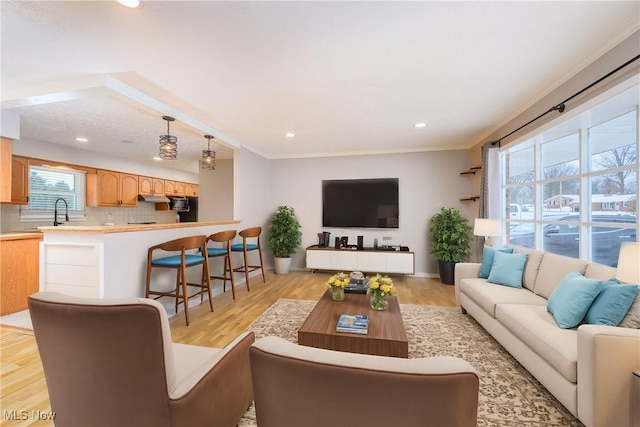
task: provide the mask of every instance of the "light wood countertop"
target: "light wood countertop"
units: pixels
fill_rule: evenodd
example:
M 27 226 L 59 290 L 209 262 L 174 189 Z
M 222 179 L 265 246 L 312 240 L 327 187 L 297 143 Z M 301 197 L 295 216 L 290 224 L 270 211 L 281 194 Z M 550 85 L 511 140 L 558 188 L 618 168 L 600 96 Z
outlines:
M 191 222 L 160 224 L 133 224 L 125 225 L 103 226 L 53 226 L 37 227 L 42 233 L 101 233 L 105 234 L 110 233 L 117 233 L 143 231 L 154 231 L 166 229 L 188 228 L 192 227 L 213 226 L 232 224 L 239 224 L 240 220 L 225 220 L 221 221 L 201 222 Z
M 37 231 L 32 231 L 28 232 L 22 232 L 6 233 L 0 234 L 0 241 L 9 241 L 20 240 L 35 239 L 42 240 L 43 236 L 41 232 Z

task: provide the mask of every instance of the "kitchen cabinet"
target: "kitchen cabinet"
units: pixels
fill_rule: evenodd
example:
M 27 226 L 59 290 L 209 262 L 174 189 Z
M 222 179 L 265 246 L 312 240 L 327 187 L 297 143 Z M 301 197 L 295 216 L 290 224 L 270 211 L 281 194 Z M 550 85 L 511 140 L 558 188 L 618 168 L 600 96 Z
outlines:
M 185 194 L 186 196 L 197 197 L 199 188 L 198 184 L 194 184 L 189 183 L 185 184 Z
M 39 290 L 39 244 L 43 237 L 41 233 L 21 233 L 17 234 L 3 235 L 0 240 L 0 316 L 13 313 L 27 309 L 27 298 Z
M 139 176 L 139 194 L 146 195 L 165 195 L 165 180 L 149 177 Z
M 182 197 L 185 196 L 185 183 L 180 182 L 176 181 L 165 180 L 165 194 L 168 196 L 178 196 Z
M 12 140 L 7 138 L 2 137 L 0 140 L 0 175 L 0 203 L 7 203 L 11 201 L 11 188 L 12 144 Z
M 87 205 L 92 206 L 95 202 L 95 206 L 134 207 L 138 206 L 138 176 L 135 175 L 103 170 L 98 170 L 95 179 L 95 184 L 93 183 L 94 179 L 87 177 Z
M 17 204 L 24 205 L 28 204 L 29 190 L 29 158 L 13 157 L 11 163 L 11 204 Z

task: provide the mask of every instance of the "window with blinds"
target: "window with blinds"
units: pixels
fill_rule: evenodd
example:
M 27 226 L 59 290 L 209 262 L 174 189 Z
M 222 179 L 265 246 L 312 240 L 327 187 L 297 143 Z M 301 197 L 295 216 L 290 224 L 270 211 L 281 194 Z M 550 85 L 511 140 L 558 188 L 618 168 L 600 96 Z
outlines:
M 29 204 L 20 208 L 20 220 L 25 221 L 32 221 L 53 220 L 56 201 L 58 200 L 57 207 L 59 219 L 64 222 L 64 217 L 67 207 L 70 219 L 86 219 L 86 173 L 82 171 L 41 166 L 29 166 Z

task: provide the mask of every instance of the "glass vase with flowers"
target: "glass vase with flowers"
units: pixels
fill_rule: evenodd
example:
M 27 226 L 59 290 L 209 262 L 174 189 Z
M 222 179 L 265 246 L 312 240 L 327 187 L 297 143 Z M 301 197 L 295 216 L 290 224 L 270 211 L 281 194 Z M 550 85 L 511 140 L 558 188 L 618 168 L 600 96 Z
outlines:
M 369 285 L 368 292 L 370 295 L 370 306 L 376 310 L 388 310 L 388 296 L 395 293 L 395 288 L 392 280 L 389 277 L 378 274 L 377 275 L 369 279 Z
M 350 281 L 350 276 L 341 272 L 331 276 L 327 282 L 327 285 L 331 288 L 332 294 L 332 299 L 335 301 L 340 301 L 344 300 L 344 288 Z

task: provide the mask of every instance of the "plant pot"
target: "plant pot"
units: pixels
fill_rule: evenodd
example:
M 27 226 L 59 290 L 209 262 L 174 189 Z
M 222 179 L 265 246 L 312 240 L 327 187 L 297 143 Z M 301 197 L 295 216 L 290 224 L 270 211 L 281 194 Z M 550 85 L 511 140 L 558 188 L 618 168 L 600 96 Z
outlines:
M 455 269 L 455 262 L 438 261 L 440 279 L 442 283 L 450 285 L 455 285 L 455 275 L 454 277 Z
M 288 274 L 290 270 L 292 259 L 291 257 L 286 258 L 282 258 L 274 257 L 274 269 L 276 274 Z

